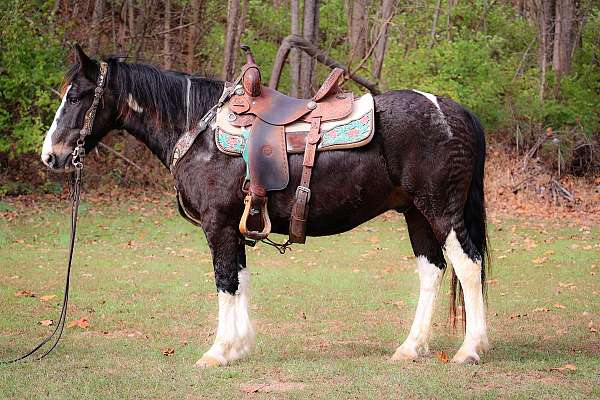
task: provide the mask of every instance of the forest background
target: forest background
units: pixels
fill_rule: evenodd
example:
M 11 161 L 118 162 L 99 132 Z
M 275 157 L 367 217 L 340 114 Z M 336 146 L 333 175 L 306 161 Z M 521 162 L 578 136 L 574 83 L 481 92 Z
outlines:
M 477 113 L 487 131 L 489 141 L 514 158 L 537 158 L 552 175 L 572 174 L 597 179 L 600 169 L 600 0 L 226 0 L 5 0 L 0 3 L 0 196 L 45 192 L 58 194 L 66 189 L 61 177 L 46 172 L 38 158 L 42 142 L 60 101 L 58 91 L 64 74 L 72 60 L 71 44 L 81 43 L 89 54 L 97 56 L 122 55 L 130 62 L 145 62 L 166 68 L 230 80 L 245 61 L 239 49 L 240 42 L 250 45 L 263 72 L 263 81 L 268 81 L 280 45 L 289 34 L 301 36 L 347 67 L 349 72 L 376 84 L 380 91 L 413 88 L 453 98 Z M 92 168 L 91 179 L 117 186 L 148 186 L 167 173 L 152 157 L 139 156 L 146 150 L 130 136 L 115 131 L 91 157 L 99 168 Z M 292 49 L 280 78 L 278 90 L 308 98 L 330 70 L 300 50 Z M 346 86 L 357 93 L 367 91 L 350 80 Z

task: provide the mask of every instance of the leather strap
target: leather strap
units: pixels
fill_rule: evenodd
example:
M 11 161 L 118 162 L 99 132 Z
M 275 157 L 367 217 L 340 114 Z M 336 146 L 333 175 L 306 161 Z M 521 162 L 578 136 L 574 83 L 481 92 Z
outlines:
M 317 116 L 311 119 L 311 127 L 306 142 L 303 162 L 303 166 L 300 184 L 297 188 L 291 213 L 289 231 L 289 242 L 304 244 L 306 239 L 306 225 L 311 194 L 310 187 L 310 182 L 316 154 L 317 145 L 321 138 L 320 126 L 321 124 L 321 117 Z

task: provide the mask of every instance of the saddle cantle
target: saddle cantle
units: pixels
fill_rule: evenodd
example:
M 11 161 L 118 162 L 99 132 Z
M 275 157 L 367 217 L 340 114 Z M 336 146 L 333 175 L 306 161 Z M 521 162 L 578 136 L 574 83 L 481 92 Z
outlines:
M 218 148 L 224 153 L 237 156 L 242 155 L 247 164 L 245 208 L 239 226 L 241 234 L 252 240 L 264 240 L 270 232 L 271 226 L 267 209 L 267 192 L 284 189 L 289 185 L 288 153 L 304 153 L 301 181 L 296 191 L 290 219 L 289 243 L 305 243 L 306 224 L 311 193 L 309 185 L 317 151 L 344 149 L 362 146 L 370 142 L 373 134 L 373 97 L 369 94 L 355 100 L 352 93 L 342 91 L 338 84 L 345 71 L 335 68 L 312 99 L 299 99 L 287 96 L 277 91 L 261 85 L 261 75 L 249 48 L 244 46 L 247 62 L 242 69 L 242 79 L 227 103 L 218 110 L 214 125 L 215 139 Z

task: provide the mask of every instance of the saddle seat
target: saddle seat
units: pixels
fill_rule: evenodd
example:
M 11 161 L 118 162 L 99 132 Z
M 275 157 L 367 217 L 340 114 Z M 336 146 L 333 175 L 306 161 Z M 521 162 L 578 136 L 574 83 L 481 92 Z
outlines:
M 304 156 L 301 180 L 294 197 L 290 220 L 289 243 L 305 243 L 306 223 L 311 192 L 309 186 L 316 151 L 324 132 L 321 125 L 347 119 L 353 113 L 354 95 L 342 92 L 339 83 L 344 71 L 338 68 L 334 69 L 312 99 L 298 99 L 261 85 L 261 75 L 248 46 L 241 47 L 246 52 L 247 62 L 242 69 L 241 85 L 234 88 L 234 93 L 217 114 L 215 132 L 218 147 L 226 153 L 232 154 L 219 145 L 222 134 L 238 130 L 242 132 L 239 137 L 243 138 L 244 144 L 242 153 L 247 165 L 246 183 L 243 188 L 247 193 L 245 200 L 245 207 L 239 226 L 240 232 L 249 239 L 256 240 L 265 239 L 271 231 L 271 225 L 267 209 L 267 191 L 284 190 L 289 185 L 288 150 L 302 151 L 297 148 L 304 144 Z M 299 126 L 309 130 L 297 132 L 291 128 Z

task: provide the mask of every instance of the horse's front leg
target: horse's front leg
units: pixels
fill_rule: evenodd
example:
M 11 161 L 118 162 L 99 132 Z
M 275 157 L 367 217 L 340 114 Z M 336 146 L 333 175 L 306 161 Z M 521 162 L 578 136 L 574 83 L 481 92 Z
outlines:
M 246 266 L 244 242 L 236 228 L 225 226 L 212 226 L 205 230 L 208 242 L 212 252 L 219 307 L 216 337 L 213 345 L 196 363 L 196 367 L 203 367 L 223 365 L 245 356 L 250 352 L 254 344 L 255 334 L 249 318 L 249 296 L 250 274 Z

